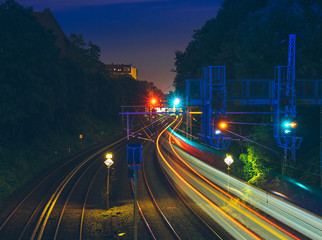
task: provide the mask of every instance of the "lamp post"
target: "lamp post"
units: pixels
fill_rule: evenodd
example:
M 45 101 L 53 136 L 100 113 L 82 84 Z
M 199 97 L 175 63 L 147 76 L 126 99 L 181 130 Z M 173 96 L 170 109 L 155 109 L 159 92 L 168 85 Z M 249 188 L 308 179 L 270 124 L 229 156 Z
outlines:
M 228 193 L 229 191 L 229 174 L 230 166 L 233 162 L 233 159 L 231 155 L 226 155 L 226 158 L 224 160 L 228 167 Z
M 109 206 L 109 178 L 110 168 L 113 163 L 114 163 L 111 158 L 112 158 L 112 154 L 111 153 L 107 153 L 109 154 L 106 154 L 106 160 L 104 162 L 106 165 L 108 169 L 107 182 L 107 194 L 106 207 L 108 210 Z

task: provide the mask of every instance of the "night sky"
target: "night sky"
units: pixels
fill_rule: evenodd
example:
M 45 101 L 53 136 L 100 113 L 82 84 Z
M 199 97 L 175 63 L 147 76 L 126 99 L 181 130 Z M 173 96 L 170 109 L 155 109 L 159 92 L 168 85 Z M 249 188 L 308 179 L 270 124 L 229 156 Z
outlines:
M 170 69 L 174 69 L 175 53 L 176 50 L 184 51 L 192 37 L 194 30 L 200 29 L 204 24 L 208 20 L 215 17 L 220 5 L 221 0 L 165 0 L 163 1 L 153 0 L 37 0 L 15 0 L 24 6 L 33 7 L 34 11 L 43 11 L 44 8 L 49 8 L 68 37 L 72 33 L 81 33 L 84 37 L 85 41 L 91 41 L 101 47 L 101 60 L 105 63 L 126 64 L 131 64 L 138 68 L 139 78 L 141 80 L 151 81 L 164 92 L 172 90 L 173 81 L 175 74 Z

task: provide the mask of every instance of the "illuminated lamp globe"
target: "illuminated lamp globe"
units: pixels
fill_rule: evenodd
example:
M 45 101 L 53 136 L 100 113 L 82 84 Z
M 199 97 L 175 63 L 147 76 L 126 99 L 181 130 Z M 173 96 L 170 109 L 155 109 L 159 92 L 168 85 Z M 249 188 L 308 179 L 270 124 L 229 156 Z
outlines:
M 227 155 L 225 159 L 224 158 L 225 163 L 229 166 L 228 167 L 233 163 L 233 159 L 231 155 Z

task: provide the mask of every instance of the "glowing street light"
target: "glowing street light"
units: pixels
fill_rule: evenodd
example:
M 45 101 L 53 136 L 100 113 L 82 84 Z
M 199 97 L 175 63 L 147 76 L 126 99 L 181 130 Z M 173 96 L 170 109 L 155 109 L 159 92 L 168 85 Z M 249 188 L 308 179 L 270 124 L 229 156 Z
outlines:
M 113 157 L 112 153 L 107 153 L 106 156 L 106 160 L 104 162 L 106 165 L 108 169 L 107 182 L 107 199 L 106 206 L 108 210 L 109 207 L 109 177 L 110 169 L 111 165 L 115 162 L 112 161 L 112 157 Z
M 106 165 L 111 164 L 109 163 L 112 161 L 111 166 L 113 163 L 113 161 L 110 159 L 113 157 L 112 153 L 107 153 L 106 155 L 106 159 L 108 159 L 104 162 L 108 161 L 108 163 L 108 164 L 106 162 Z M 107 160 L 111 160 L 109 161 Z
M 224 160 L 228 167 L 228 193 L 229 191 L 229 172 L 230 166 L 233 162 L 233 159 L 231 155 L 226 155 L 226 158 Z
M 229 166 L 233 163 L 233 159 L 231 155 L 226 155 L 226 158 L 224 159 L 225 163 L 228 165 L 228 169 L 229 171 Z

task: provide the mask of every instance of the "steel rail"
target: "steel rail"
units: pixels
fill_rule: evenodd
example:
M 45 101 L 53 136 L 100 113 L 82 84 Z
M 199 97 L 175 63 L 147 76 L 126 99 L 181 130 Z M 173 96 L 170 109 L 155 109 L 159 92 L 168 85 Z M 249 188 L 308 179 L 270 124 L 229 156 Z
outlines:
M 82 212 L 80 222 L 79 236 L 79 240 L 83 239 L 82 238 L 82 233 L 84 222 L 85 210 L 88 197 L 89 193 L 96 178 L 99 172 L 102 168 L 105 165 L 100 165 L 102 166 L 98 168 L 100 169 L 98 169 L 93 177 L 91 182 L 88 188 L 88 190 L 85 197 L 84 202 L 82 209 Z
M 144 159 L 142 162 L 142 168 L 143 178 L 145 185 L 145 187 L 149 195 L 153 201 L 153 205 L 158 213 L 163 222 L 165 223 L 167 228 L 168 228 L 170 234 L 174 236 L 177 239 L 181 240 L 181 239 L 172 226 L 169 221 L 164 214 L 161 209 L 158 205 L 153 195 L 146 178 L 144 164 Z M 153 231 L 149 222 L 142 209 L 142 207 L 140 204 L 139 200 L 136 201 L 138 208 L 139 212 L 152 238 L 155 240 L 157 239 L 156 236 Z M 134 189 L 132 178 L 131 180 L 131 187 L 133 193 Z M 143 128 L 144 130 L 147 126 Z M 161 121 L 163 118 L 162 116 Z M 175 119 L 174 123 L 176 121 Z M 145 131 L 144 132 L 147 134 Z
M 17 211 L 33 193 L 50 177 L 53 175 L 62 168 L 69 163 L 70 163 L 81 156 L 93 150 L 94 148 L 94 147 L 92 148 L 87 150 L 75 156 L 55 169 L 55 170 L 51 172 L 38 183 L 20 202 L 6 219 L 1 225 L 0 227 L 0 231 L 2 230 L 7 223 Z
M 81 157 L 103 146 L 113 141 L 121 136 L 119 136 L 110 140 L 97 144 L 78 154 L 74 156 L 70 159 L 58 166 L 52 171 L 41 179 L 41 181 L 31 189 L 25 197 L 21 200 L 18 203 L 13 209 L 7 217 L 6 216 L 0 227 L 0 232 L 6 228 L 8 223 L 12 220 L 13 216 L 16 216 L 21 210 L 25 211 L 24 205 L 28 203 L 26 202 L 31 200 L 31 199 L 37 192 L 40 188 L 54 177 L 60 171 L 69 164 L 72 164 Z M 33 209 L 31 213 L 30 217 L 25 218 L 26 222 L 18 225 L 24 226 L 22 230 L 18 233 L 16 228 L 15 230 L 16 234 L 20 237 L 16 236 L 15 238 L 22 239 L 26 231 L 32 220 L 43 204 L 50 190 L 50 187 L 46 194 L 42 194 L 43 197 Z
M 198 176 L 200 177 L 211 186 L 219 191 L 231 199 L 235 200 L 233 201 L 237 203 L 237 199 L 228 193 L 218 188 L 217 186 L 207 179 L 203 177 L 190 166 L 187 165 L 175 151 L 172 146 L 171 139 L 171 134 L 169 137 L 169 143 L 172 149 L 172 150 L 175 154 L 180 160 L 185 165 L 193 172 Z M 259 214 L 255 211 L 244 204 L 245 203 L 239 202 L 240 205 L 247 209 L 255 215 L 260 218 L 277 228 L 281 231 L 293 238 L 298 239 L 297 237 L 289 232 L 282 228 L 281 228 L 271 221 L 263 216 Z M 236 207 L 234 206 L 233 206 L 234 208 Z M 172 135 L 172 132 L 171 133 Z
M 53 201 L 51 197 L 50 204 L 45 207 L 50 206 L 50 207 L 43 222 L 42 226 L 38 235 L 38 236 L 37 240 L 40 240 L 43 234 L 46 225 L 50 215 L 61 193 L 71 179 L 83 165 L 89 161 L 100 153 L 111 147 L 117 147 L 113 145 L 115 145 L 119 143 L 123 144 L 122 140 L 123 141 L 127 141 L 125 136 L 117 141 L 105 147 L 92 155 L 86 159 L 75 168 L 70 174 L 70 176 L 68 176 L 64 179 L 62 183 L 56 190 L 56 191 L 52 197 L 55 195 L 55 197 Z M 43 214 L 42 214 L 41 218 L 38 221 L 36 228 L 35 228 L 32 236 L 30 239 L 32 240 L 37 232 L 39 227 L 39 223 L 41 222 L 43 218 Z M 59 226 L 62 218 L 61 214 L 55 233 L 54 239 L 56 239 L 58 232 Z M 152 125 L 152 123 L 148 125 L 142 128 L 142 127 L 138 129 L 138 130 L 134 132 L 137 133 Z M 75 186 L 76 185 L 74 185 L 67 200 L 67 202 L 69 198 Z M 64 211 L 67 203 L 66 201 L 62 212 L 62 215 Z M 42 213 L 46 212 L 48 208 L 46 209 Z M 80 229 L 80 232 L 82 232 L 82 229 Z M 83 221 L 81 226 L 82 227 L 83 225 Z M 57 192 L 58 188 L 60 190 Z M 81 217 L 83 220 L 83 215 Z M 74 184 L 77 184 L 78 180 L 77 182 Z M 95 160 L 96 161 L 99 159 Z
M 66 209 L 70 198 L 79 182 L 84 176 L 91 167 L 96 163 L 102 159 L 100 157 L 98 158 L 92 162 L 78 178 L 76 182 L 74 183 L 72 188 L 69 192 L 67 199 L 66 199 L 62 210 L 61 211 L 58 223 L 57 224 L 54 237 L 53 239 L 56 240 L 57 238 L 58 232 Z M 82 232 L 83 222 L 83 217 L 84 217 L 83 213 L 85 213 L 85 207 L 84 207 L 86 203 L 87 197 L 91 188 L 92 184 L 95 179 L 97 175 L 100 170 L 104 166 L 102 163 L 101 165 L 97 170 L 95 173 L 95 175 L 92 180 L 86 192 L 86 196 L 84 200 L 83 208 L 82 209 L 81 220 L 80 229 L 80 233 Z M 119 146 L 117 145 L 115 146 L 113 146 L 113 148 L 117 148 Z M 120 145 L 124 143 L 122 142 L 121 142 Z
M 201 217 L 190 205 L 184 198 L 182 195 L 173 184 L 170 180 L 162 167 L 161 166 L 159 161 L 160 170 L 161 169 L 164 175 L 171 186 L 172 188 L 180 198 L 185 205 L 197 218 L 200 222 L 206 226 L 209 231 L 215 235 L 219 239 L 223 240 L 217 232 Z M 177 127 L 180 123 L 179 121 L 179 124 L 175 126 L 169 135 L 169 140 L 171 137 L 173 132 Z M 170 143 L 170 140 L 169 141 Z
M 65 202 L 62 210 L 60 214 L 59 220 L 56 227 L 55 234 L 53 239 L 56 240 L 61 223 L 65 210 L 71 196 L 74 191 L 75 188 L 78 184 L 81 179 L 89 169 L 91 167 L 99 160 L 101 159 L 99 158 L 95 160 L 94 160 L 85 170 L 73 185 L 72 189 L 71 189 Z
M 100 150 L 101 153 L 106 148 L 110 147 L 115 144 L 115 140 L 112 144 L 110 140 L 109 140 L 95 145 L 79 154 L 78 154 L 67 161 L 60 165 L 43 178 L 38 184 L 31 189 L 28 193 L 18 204 L 3 221 L 0 227 L 0 232 L 5 229 L 8 223 L 13 217 L 17 213 L 24 209 L 24 205 L 27 204 L 27 200 L 30 201 L 34 194 L 36 194 L 38 189 L 40 189 L 40 187 L 44 187 L 43 184 L 46 183 L 48 184 L 47 181 L 52 178 L 67 165 L 73 163 L 73 161 L 77 160 L 81 157 L 91 152 L 95 151 L 108 143 L 111 143 L 107 146 Z M 26 232 L 35 216 L 39 211 L 45 204 L 46 199 L 50 191 L 50 187 L 47 192 L 48 193 L 42 194 L 42 198 L 38 203 L 33 209 L 26 222 L 23 224 L 24 226 L 17 239 L 23 239 Z M 152 125 L 152 122 L 146 126 L 134 131 L 137 133 Z M 85 206 L 84 204 L 81 220 L 81 225 L 83 225 Z M 163 117 L 155 121 L 156 125 L 160 124 Z M 63 181 L 63 184 L 67 180 L 71 175 L 67 175 Z M 45 212 L 51 210 L 48 206 Z M 37 231 L 34 230 L 35 234 L 38 230 L 39 226 L 37 226 Z M 113 138 L 118 141 L 119 137 Z M 53 201 L 52 197 L 49 201 Z M 126 136 L 121 139 L 126 139 Z M 42 220 L 44 216 L 42 213 Z M 33 236 L 30 238 L 32 239 L 35 237 Z M 83 162 L 86 162 L 86 158 Z M 42 238 L 40 236 L 38 239 Z M 74 169 L 78 167 L 76 166 Z
M 145 184 L 146 187 L 148 191 L 150 196 L 152 199 L 155 206 L 159 213 L 162 217 L 163 220 L 166 224 L 175 237 L 180 240 L 181 239 L 178 234 L 175 230 L 174 228 L 169 221 L 159 206 L 151 190 L 146 177 L 144 165 L 144 160 L 142 163 L 142 169 L 143 177 Z
M 56 203 L 58 198 L 63 190 L 67 184 L 79 169 L 86 163 L 92 159 L 92 158 L 106 150 L 106 149 L 111 147 L 120 142 L 125 140 L 127 138 L 125 137 L 122 138 L 112 143 L 98 151 L 93 154 L 82 162 L 68 174 L 68 175 L 62 182 L 58 187 L 52 196 L 42 213 L 38 221 L 30 239 L 30 240 L 34 239 L 37 232 L 42 221 L 42 225 L 37 239 L 40 240 L 42 236 L 49 217 L 52 211 L 52 210 Z

